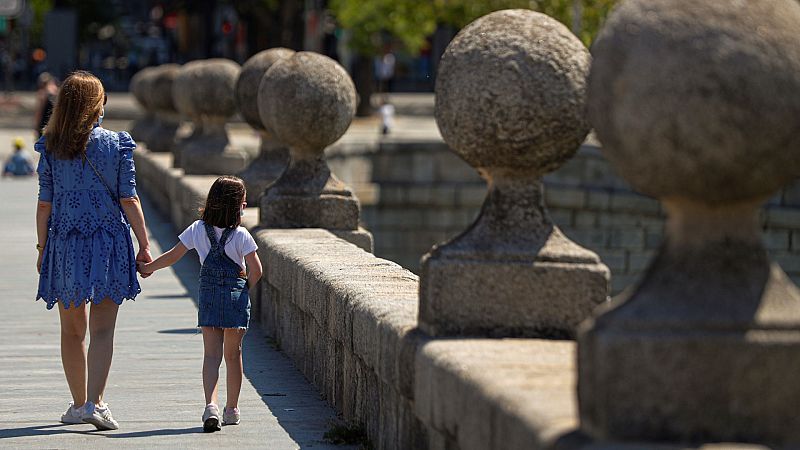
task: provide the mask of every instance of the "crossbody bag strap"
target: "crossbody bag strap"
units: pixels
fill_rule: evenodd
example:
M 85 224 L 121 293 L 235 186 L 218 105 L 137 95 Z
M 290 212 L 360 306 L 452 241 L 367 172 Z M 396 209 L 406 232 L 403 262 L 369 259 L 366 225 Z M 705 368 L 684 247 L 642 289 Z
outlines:
M 123 218 L 127 223 L 127 218 L 117 197 L 116 197 L 108 184 L 105 179 L 96 168 L 87 155 L 87 151 L 83 151 L 82 156 L 83 160 L 87 162 L 99 179 L 106 189 L 110 196 L 112 200 L 117 206 L 119 211 L 123 213 Z M 116 138 L 118 145 L 119 143 L 118 134 Z

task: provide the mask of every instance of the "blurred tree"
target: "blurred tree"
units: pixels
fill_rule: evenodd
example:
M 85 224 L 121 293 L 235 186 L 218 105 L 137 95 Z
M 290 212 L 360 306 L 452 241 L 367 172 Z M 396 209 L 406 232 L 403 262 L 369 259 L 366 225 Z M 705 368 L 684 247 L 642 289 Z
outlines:
M 33 19 L 31 24 L 30 37 L 30 42 L 32 46 L 41 46 L 43 42 L 44 26 L 44 18 L 46 13 L 52 9 L 53 5 L 53 0 L 30 0 L 30 4 L 33 15 Z

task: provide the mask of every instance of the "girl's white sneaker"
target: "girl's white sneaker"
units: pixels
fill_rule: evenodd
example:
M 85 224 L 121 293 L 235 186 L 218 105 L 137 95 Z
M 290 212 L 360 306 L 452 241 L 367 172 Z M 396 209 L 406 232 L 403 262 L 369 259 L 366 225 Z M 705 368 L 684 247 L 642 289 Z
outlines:
M 82 420 L 95 426 L 99 430 L 115 430 L 119 428 L 118 423 L 114 420 L 107 403 L 102 407 L 88 401 L 83 407 L 84 411 L 82 416 Z
M 82 407 L 75 407 L 73 402 L 70 402 L 68 408 L 65 413 L 61 417 L 61 423 L 70 424 L 80 424 L 84 423 L 82 419 L 83 409 Z
M 203 418 L 203 428 L 204 432 L 214 432 L 220 430 L 220 415 L 218 406 L 212 403 L 207 405 L 204 411 Z
M 238 408 L 231 408 L 225 407 L 223 414 L 223 425 L 238 425 L 240 422 L 240 412 Z

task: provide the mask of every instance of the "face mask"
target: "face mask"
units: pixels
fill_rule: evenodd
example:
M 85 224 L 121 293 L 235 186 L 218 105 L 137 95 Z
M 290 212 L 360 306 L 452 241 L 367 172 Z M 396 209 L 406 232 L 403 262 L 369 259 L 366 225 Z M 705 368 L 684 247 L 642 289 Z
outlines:
M 240 216 L 244 216 L 245 212 L 244 214 L 244 209 L 242 209 L 244 208 L 240 209 Z
M 101 124 L 102 124 L 104 116 L 104 108 L 102 108 L 101 111 L 101 113 L 98 119 L 98 125 Z

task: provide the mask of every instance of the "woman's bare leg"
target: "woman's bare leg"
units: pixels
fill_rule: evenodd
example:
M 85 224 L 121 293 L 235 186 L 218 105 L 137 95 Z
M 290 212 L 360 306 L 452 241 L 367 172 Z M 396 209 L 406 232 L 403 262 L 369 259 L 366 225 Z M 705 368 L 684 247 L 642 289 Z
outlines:
M 226 408 L 237 408 L 242 382 L 243 375 L 242 354 L 242 340 L 247 330 L 241 329 L 224 329 L 224 355 L 226 363 L 226 381 L 227 389 Z
M 97 304 L 92 304 L 89 316 L 89 323 L 90 341 L 88 353 L 88 383 L 87 388 L 88 400 L 96 404 L 101 405 L 112 361 L 115 325 L 119 306 L 108 297 Z
M 219 368 L 221 364 L 223 356 L 223 341 L 224 337 L 223 330 L 219 328 L 209 327 L 201 327 L 204 345 L 204 354 L 202 374 L 205 397 L 206 404 L 218 404 L 218 388 Z
M 87 360 L 85 341 L 87 326 L 87 309 L 84 303 L 77 307 L 73 306 L 66 310 L 60 301 L 58 307 L 61 326 L 61 357 L 66 379 L 76 408 L 81 406 L 86 402 L 87 394 L 87 380 L 86 376 Z

